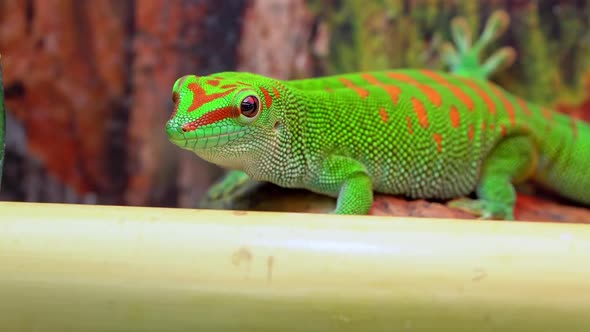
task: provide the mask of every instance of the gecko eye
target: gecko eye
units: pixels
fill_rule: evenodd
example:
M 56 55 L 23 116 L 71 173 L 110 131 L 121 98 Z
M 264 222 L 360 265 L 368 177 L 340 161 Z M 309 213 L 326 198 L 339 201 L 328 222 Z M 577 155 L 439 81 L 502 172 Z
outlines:
M 259 102 L 257 97 L 250 95 L 252 96 L 248 96 L 243 99 L 240 105 L 240 110 L 241 114 L 245 116 L 250 118 L 256 116 L 259 110 Z

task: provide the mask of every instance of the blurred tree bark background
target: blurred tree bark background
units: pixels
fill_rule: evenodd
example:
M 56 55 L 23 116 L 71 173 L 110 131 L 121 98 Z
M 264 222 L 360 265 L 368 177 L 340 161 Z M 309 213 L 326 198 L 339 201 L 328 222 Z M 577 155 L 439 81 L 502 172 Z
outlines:
M 211 183 L 221 174 L 221 170 L 170 144 L 164 132 L 164 125 L 172 109 L 171 88 L 177 77 L 190 73 L 206 74 L 226 70 L 250 71 L 284 79 L 290 79 L 361 70 L 407 67 L 442 68 L 437 48 L 449 37 L 449 23 L 454 16 L 465 15 L 475 32 L 495 8 L 507 9 L 512 20 L 509 30 L 498 43 L 516 47 L 518 62 L 493 79 L 511 91 L 535 101 L 550 105 L 581 118 L 590 118 L 590 5 L 587 1 L 529 0 L 498 1 L 390 0 L 239 0 L 225 1 L 203 0 L 0 0 L 0 51 L 3 60 L 6 100 L 9 116 L 6 161 L 1 200 L 193 207 Z

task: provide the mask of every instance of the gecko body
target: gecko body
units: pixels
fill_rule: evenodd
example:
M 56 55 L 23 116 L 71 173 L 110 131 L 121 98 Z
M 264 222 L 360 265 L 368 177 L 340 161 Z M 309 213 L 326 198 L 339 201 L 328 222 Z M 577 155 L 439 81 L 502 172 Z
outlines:
M 586 171 L 590 160 L 590 127 L 586 123 L 523 100 L 486 79 L 486 72 L 466 69 L 464 74 L 415 69 L 363 72 L 289 81 L 243 72 L 224 72 L 202 77 L 187 75 L 177 80 L 173 89 L 174 112 L 166 127 L 170 140 L 178 146 L 192 151 L 204 159 L 234 171 L 225 184 L 229 186 L 247 177 L 292 188 L 302 188 L 338 198 L 335 213 L 366 214 L 372 204 L 374 192 L 418 198 L 457 199 L 450 204 L 488 218 L 512 219 L 516 196 L 513 183 L 530 179 L 575 201 L 590 205 L 590 173 Z M 478 198 L 474 200 L 464 197 L 474 191 Z M 499 56 L 491 60 L 498 62 L 503 58 Z

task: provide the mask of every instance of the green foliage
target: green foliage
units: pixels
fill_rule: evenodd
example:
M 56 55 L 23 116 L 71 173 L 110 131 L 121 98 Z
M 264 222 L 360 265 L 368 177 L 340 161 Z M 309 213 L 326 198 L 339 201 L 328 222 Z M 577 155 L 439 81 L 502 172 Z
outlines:
M 404 1 L 400 0 L 355 0 L 345 1 L 309 0 L 310 8 L 320 14 L 330 33 L 330 51 L 324 60 L 324 73 L 331 74 L 379 69 L 424 67 L 441 70 L 445 65 L 441 58 L 440 46 L 451 39 L 451 19 L 460 16 L 464 17 L 470 29 L 477 34 L 482 30 L 485 22 L 491 13 L 498 9 L 508 10 L 512 22 L 505 34 L 488 48 L 494 50 L 500 45 L 509 45 L 517 51 L 517 59 L 513 66 L 495 75 L 491 78 L 512 92 L 532 101 L 549 105 L 556 102 L 577 103 L 587 97 L 586 78 L 590 71 L 590 4 L 561 3 L 557 1 L 526 2 L 519 6 L 506 7 L 490 1 L 475 1 L 467 0 L 450 2 L 441 0 Z

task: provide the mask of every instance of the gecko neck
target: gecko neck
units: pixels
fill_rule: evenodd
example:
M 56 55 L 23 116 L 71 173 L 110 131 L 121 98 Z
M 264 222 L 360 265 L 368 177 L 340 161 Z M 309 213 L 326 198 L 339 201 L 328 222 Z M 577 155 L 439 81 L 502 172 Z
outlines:
M 243 171 L 255 180 L 269 182 L 285 187 L 303 187 L 302 179 L 306 173 L 305 150 L 303 143 L 302 124 L 305 120 L 305 101 L 300 91 L 281 91 L 281 102 L 275 102 L 276 106 L 272 107 L 274 128 L 264 129 L 258 128 L 250 130 L 241 138 L 230 144 L 210 150 L 193 151 L 202 158 L 223 168 Z

